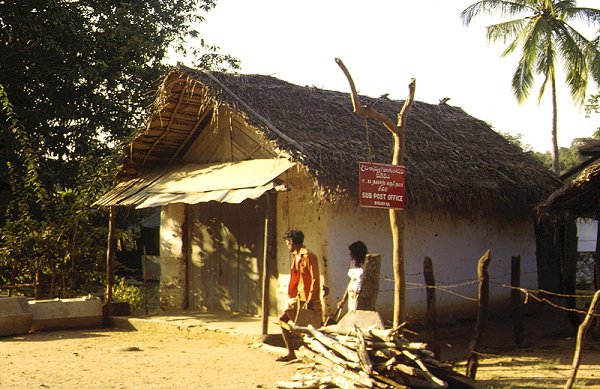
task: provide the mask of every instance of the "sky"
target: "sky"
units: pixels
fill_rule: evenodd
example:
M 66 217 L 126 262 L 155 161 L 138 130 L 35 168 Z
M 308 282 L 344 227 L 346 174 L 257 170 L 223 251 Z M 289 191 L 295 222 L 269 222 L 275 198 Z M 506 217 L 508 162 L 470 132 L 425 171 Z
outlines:
M 216 7 L 205 15 L 206 21 L 198 27 L 205 43 L 219 46 L 222 53 L 230 54 L 242 61 L 240 73 L 270 75 L 295 84 L 349 92 L 348 82 L 333 58 L 340 57 L 350 72 L 360 94 L 376 97 L 387 93 L 391 99 L 406 99 L 410 78 L 416 78 L 415 100 L 436 104 L 443 98 L 450 98 L 448 104 L 459 107 L 469 114 L 488 123 L 497 131 L 521 136 L 524 143 L 541 152 L 551 150 L 551 105 L 549 89 L 539 105 L 537 99 L 542 78 L 537 79 L 529 99 L 523 104 L 518 103 L 511 89 L 511 79 L 517 63 L 517 56 L 501 58 L 504 44 L 487 44 L 484 26 L 504 20 L 499 18 L 480 18 L 465 27 L 460 19 L 460 12 L 476 0 L 361 0 L 218 0 Z M 573 103 L 562 77 L 558 79 L 558 146 L 569 147 L 575 137 L 590 137 L 600 125 L 600 117 L 585 118 L 585 111 Z M 577 6 L 598 8 L 598 0 L 579 0 Z M 579 25 L 578 29 L 590 38 L 592 29 Z M 587 93 L 598 93 L 597 85 L 592 85 Z M 193 63 L 186 59 L 176 58 L 190 67 Z

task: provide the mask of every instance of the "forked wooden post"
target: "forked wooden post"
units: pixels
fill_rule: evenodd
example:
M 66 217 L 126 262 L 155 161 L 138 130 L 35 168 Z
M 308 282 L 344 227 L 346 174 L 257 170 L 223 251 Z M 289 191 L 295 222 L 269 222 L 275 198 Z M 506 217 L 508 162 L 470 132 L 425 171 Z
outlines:
M 571 389 L 574 383 L 578 370 L 580 362 L 581 362 L 582 346 L 586 332 L 598 310 L 598 308 L 600 297 L 600 290 L 597 290 L 594 295 L 586 316 L 584 320 L 579 327 L 577 337 L 576 346 L 573 359 L 571 375 L 567 381 L 564 388 L 567 389 Z
M 392 165 L 402 165 L 404 162 L 405 130 L 408 117 L 414 98 L 416 82 L 413 77 L 409 85 L 409 94 L 402 107 L 396 123 L 388 117 L 380 113 L 371 106 L 361 104 L 359 98 L 354 82 L 348 70 L 343 63 L 341 59 L 337 58 L 335 60 L 348 80 L 351 91 L 351 97 L 354 113 L 379 121 L 390 131 L 394 140 L 393 150 Z M 389 209 L 389 215 L 393 244 L 393 252 L 392 257 L 395 283 L 394 290 L 394 302 L 393 327 L 396 328 L 404 321 L 405 311 L 405 289 L 406 291 L 404 268 L 404 229 L 405 225 L 404 212 L 393 209 Z
M 469 357 L 467 361 L 467 367 L 466 374 L 470 379 L 475 379 L 478 366 L 478 352 L 479 344 L 486 326 L 488 314 L 489 288 L 489 278 L 488 269 L 491 258 L 490 250 L 487 250 L 485 254 L 479 259 L 478 264 L 478 314 L 473 337 L 469 346 Z

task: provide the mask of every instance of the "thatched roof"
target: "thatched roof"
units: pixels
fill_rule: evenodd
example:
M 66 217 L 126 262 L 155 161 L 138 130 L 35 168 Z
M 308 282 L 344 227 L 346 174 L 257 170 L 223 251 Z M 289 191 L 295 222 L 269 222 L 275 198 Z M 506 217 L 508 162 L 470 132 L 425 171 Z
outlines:
M 548 217 L 555 220 L 572 220 L 576 218 L 584 218 L 599 219 L 600 215 L 600 164 L 596 164 L 585 169 L 574 178 L 562 187 L 550 195 L 548 199 L 539 205 L 538 214 L 541 217 Z
M 127 149 L 123 177 L 177 160 L 195 138 L 194 133 L 209 123 L 209 117 L 202 113 L 222 102 L 247 116 L 249 122 L 270 141 L 275 148 L 286 153 L 295 162 L 302 164 L 314 178 L 323 199 L 335 200 L 358 192 L 358 161 L 391 162 L 393 140 L 390 134 L 380 123 L 353 114 L 349 93 L 325 90 L 310 86 L 298 86 L 270 76 L 258 75 L 236 75 L 216 72 L 208 73 L 184 67 L 176 67 L 166 76 L 144 127 Z M 531 215 L 535 204 L 561 185 L 560 181 L 537 160 L 493 131 L 487 123 L 472 117 L 459 108 L 444 104 L 429 104 L 417 101 L 413 104 L 406 129 L 407 205 L 453 211 L 471 214 Z M 380 112 L 395 118 L 404 102 L 387 99 L 361 96 L 362 103 L 372 105 Z

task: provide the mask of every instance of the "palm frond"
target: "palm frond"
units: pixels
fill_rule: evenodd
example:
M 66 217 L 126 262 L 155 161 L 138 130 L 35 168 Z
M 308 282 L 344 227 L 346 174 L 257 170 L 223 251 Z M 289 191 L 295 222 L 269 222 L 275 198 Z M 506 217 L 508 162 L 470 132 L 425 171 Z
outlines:
M 574 21 L 583 22 L 587 24 L 587 25 L 596 26 L 600 25 L 600 10 L 591 8 L 579 7 L 566 7 L 563 9 L 561 9 L 562 19 L 566 21 Z
M 574 0 L 563 0 L 561 1 L 556 1 L 552 6 L 558 14 L 562 16 L 565 12 L 567 12 L 575 7 L 576 7 L 576 1 Z
M 541 101 L 545 92 L 545 90 L 549 80 L 550 80 L 550 75 L 546 76 L 546 78 L 545 76 L 539 91 L 537 101 L 539 105 Z
M 491 25 L 486 28 L 486 38 L 488 43 L 494 43 L 498 41 L 505 43 L 510 40 L 519 35 L 527 25 L 527 21 L 523 19 L 518 19 L 504 22 Z
M 574 101 L 581 106 L 584 102 L 588 83 L 588 60 L 589 52 L 585 52 L 589 47 L 589 41 L 569 25 L 563 22 L 558 22 L 554 31 L 555 35 L 556 46 L 561 58 L 563 58 L 564 69 L 566 74 L 566 83 L 569 88 Z
M 551 37 L 547 36 L 544 40 L 540 41 L 539 50 L 536 63 L 536 70 L 538 74 L 544 75 L 544 79 L 538 93 L 538 104 L 541 102 L 548 83 L 551 79 L 555 79 L 554 75 L 555 67 L 555 55 L 554 48 Z
M 488 43 L 501 41 L 508 44 L 501 56 L 506 56 L 521 46 L 521 57 L 512 79 L 512 88 L 519 102 L 523 102 L 528 97 L 536 75 L 542 75 L 544 79 L 539 91 L 538 100 L 542 98 L 549 82 L 555 75 L 555 67 L 558 59 L 562 60 L 565 71 L 567 85 L 575 102 L 580 104 L 584 102 L 589 76 L 600 82 L 600 34 L 591 42 L 567 23 L 569 21 L 585 22 L 589 25 L 596 26 L 600 25 L 600 10 L 591 8 L 576 7 L 576 0 L 481 0 L 464 9 L 460 17 L 467 26 L 475 16 L 486 15 L 505 17 L 509 16 L 514 19 L 489 26 L 485 29 Z M 517 20 L 523 13 L 530 13 Z
M 514 93 L 520 103 L 524 102 L 528 97 L 534 81 L 534 70 L 539 73 L 540 69 L 540 51 L 544 51 L 549 34 L 549 28 L 544 18 L 536 17 L 528 24 L 526 29 L 522 30 L 518 39 L 522 42 L 522 55 L 520 59 L 519 64 L 513 76 L 512 87 Z
M 600 83 L 600 33 L 595 39 L 591 40 L 585 49 L 586 56 L 588 59 L 588 68 L 592 76 L 596 82 Z
M 534 78 L 533 71 L 531 64 L 527 63 L 523 57 L 522 57 L 513 75 L 512 84 L 512 88 L 519 103 L 523 103 L 528 97 L 532 86 Z
M 481 15 L 499 15 L 502 17 L 511 17 L 525 12 L 532 11 L 535 1 L 529 0 L 515 0 L 511 1 L 503 0 L 482 0 L 471 5 L 461 12 L 460 17 L 464 25 L 468 26 L 474 17 Z

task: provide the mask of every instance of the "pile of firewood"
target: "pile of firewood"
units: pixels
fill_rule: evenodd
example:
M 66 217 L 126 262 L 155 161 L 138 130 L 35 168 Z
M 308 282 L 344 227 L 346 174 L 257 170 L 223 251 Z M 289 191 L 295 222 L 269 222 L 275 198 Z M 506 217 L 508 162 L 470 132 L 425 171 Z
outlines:
M 278 388 L 447 388 L 474 388 L 475 382 L 436 360 L 433 353 L 427 349 L 427 344 L 420 342 L 412 342 L 404 337 L 402 329 L 390 330 L 375 329 L 363 330 L 357 327 L 353 329 L 340 328 L 336 325 L 323 327 L 317 330 L 310 326 L 306 327 L 296 326 L 289 322 L 291 329 L 302 334 L 303 344 L 297 352 L 306 363 L 290 381 L 277 382 Z

